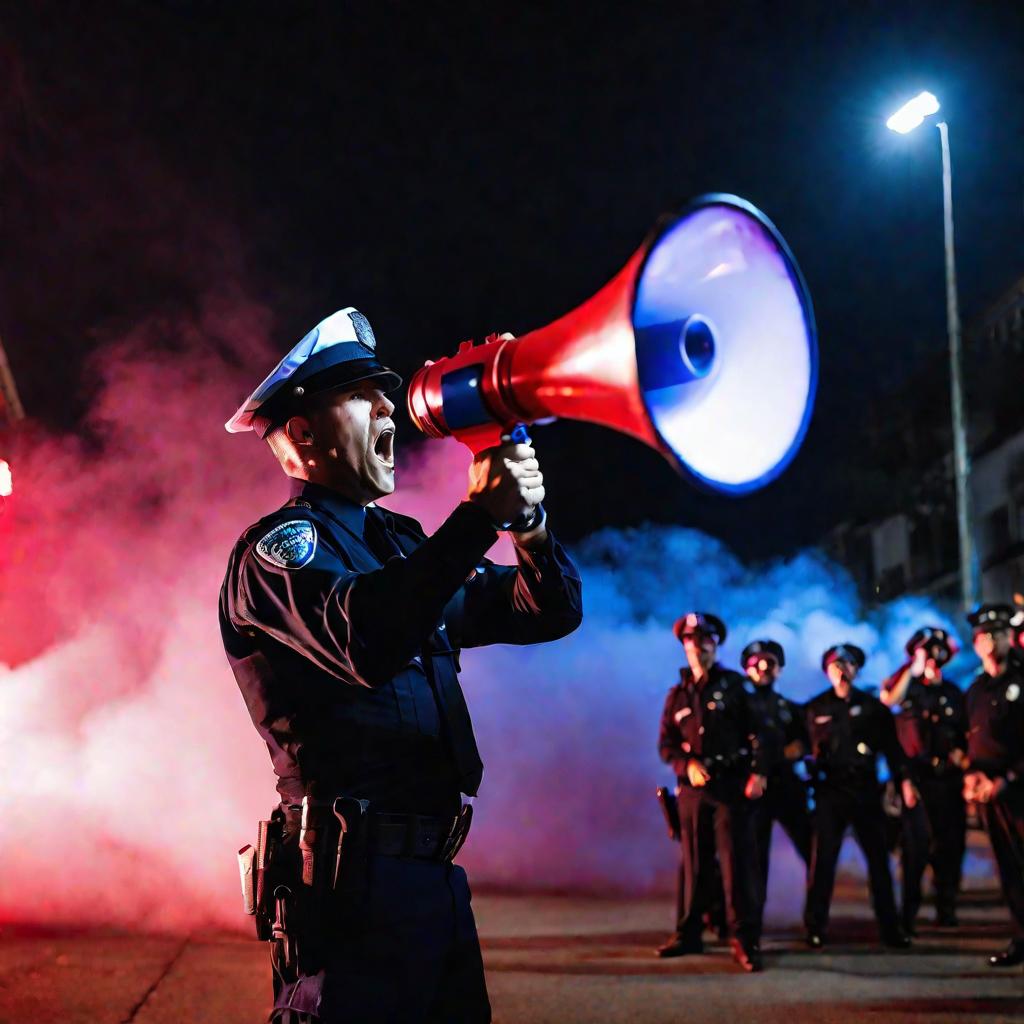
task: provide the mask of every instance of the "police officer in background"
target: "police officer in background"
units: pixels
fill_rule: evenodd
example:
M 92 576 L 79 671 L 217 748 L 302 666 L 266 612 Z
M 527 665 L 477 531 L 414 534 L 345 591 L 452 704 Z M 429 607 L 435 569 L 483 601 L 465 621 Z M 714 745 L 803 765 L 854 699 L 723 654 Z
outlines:
M 756 725 L 740 675 L 717 664 L 717 648 L 727 635 L 722 619 L 708 613 L 691 612 L 675 622 L 674 633 L 685 649 L 687 666 L 680 670 L 680 681 L 667 695 L 659 732 L 659 754 L 677 773 L 681 847 L 676 932 L 657 952 L 662 958 L 701 953 L 703 916 L 715 899 L 715 858 L 717 850 L 725 896 L 726 918 L 734 960 L 746 971 L 762 970 L 759 942 L 763 895 L 756 858 L 752 802 L 763 797 L 766 781 L 760 766 Z
M 1015 609 L 1009 604 L 983 604 L 967 617 L 973 631 L 973 647 L 983 667 L 966 694 L 968 728 L 967 767 L 964 782 L 964 799 L 977 805 L 996 860 L 1004 896 L 1011 914 L 1012 938 L 1006 950 L 988 958 L 992 967 L 1010 967 L 1024 962 L 1024 662 L 1011 644 Z
M 299 342 L 227 424 L 229 432 L 253 430 L 266 441 L 291 482 L 291 500 L 245 530 L 232 552 L 221 595 L 220 620 L 226 653 L 254 724 L 268 746 L 281 799 L 277 813 L 286 881 L 276 892 L 324 895 L 279 906 L 276 923 L 289 939 L 275 944 L 275 1021 L 487 1022 L 491 1017 L 465 871 L 450 863 L 470 820 L 462 794 L 475 795 L 483 769 L 458 676 L 460 648 L 495 643 L 529 644 L 563 637 L 582 621 L 579 572 L 546 527 L 543 479 L 532 447 L 508 443 L 477 455 L 470 469 L 467 497 L 429 538 L 412 518 L 387 512 L 373 503 L 395 489 L 393 393 L 402 380 L 378 360 L 371 325 L 351 307 L 328 317 Z M 503 529 L 515 541 L 517 567 L 496 566 L 484 557 Z M 327 861 L 314 850 L 337 818 Z
M 850 826 L 868 864 L 872 903 L 883 944 L 891 948 L 906 948 L 910 943 L 899 926 L 887 849 L 885 820 L 876 763 L 880 754 L 885 756 L 893 776 L 901 779 L 904 798 L 909 804 L 916 795 L 906 773 L 905 760 L 897 738 L 892 714 L 878 699 L 851 685 L 866 661 L 862 648 L 846 643 L 829 648 L 822 657 L 822 667 L 832 686 L 806 704 L 805 717 L 810 743 L 814 800 L 814 835 L 805 916 L 807 944 L 820 949 L 825 943 L 837 863 L 845 831 Z
M 914 935 L 916 918 L 922 901 L 922 878 L 926 867 L 931 863 L 934 878 L 937 924 L 944 927 L 957 926 L 956 903 L 965 849 L 966 809 L 962 794 L 964 761 L 966 746 L 966 721 L 964 697 L 958 686 L 943 679 L 942 668 L 959 649 L 946 631 L 935 626 L 918 629 L 905 646 L 910 661 L 883 683 L 880 696 L 883 703 L 894 710 L 897 734 L 908 763 L 908 772 L 920 798 L 914 803 L 904 801 L 902 813 L 902 924 L 907 934 Z
M 746 686 L 761 742 L 762 760 L 767 776 L 766 794 L 754 804 L 755 830 L 763 889 L 767 890 L 773 821 L 780 824 L 805 864 L 809 866 L 811 849 L 811 827 L 806 783 L 795 773 L 794 767 L 808 751 L 803 708 L 779 694 L 774 687 L 786 662 L 783 646 L 772 639 L 754 640 L 742 652 L 741 661 L 749 680 Z

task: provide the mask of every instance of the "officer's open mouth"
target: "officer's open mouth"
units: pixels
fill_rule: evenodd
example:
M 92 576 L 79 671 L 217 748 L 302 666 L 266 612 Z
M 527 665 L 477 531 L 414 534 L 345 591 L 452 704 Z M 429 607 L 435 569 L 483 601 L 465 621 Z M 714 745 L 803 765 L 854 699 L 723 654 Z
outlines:
M 373 447 L 374 453 L 383 464 L 389 467 L 394 467 L 394 428 L 385 428 L 378 436 L 375 441 Z

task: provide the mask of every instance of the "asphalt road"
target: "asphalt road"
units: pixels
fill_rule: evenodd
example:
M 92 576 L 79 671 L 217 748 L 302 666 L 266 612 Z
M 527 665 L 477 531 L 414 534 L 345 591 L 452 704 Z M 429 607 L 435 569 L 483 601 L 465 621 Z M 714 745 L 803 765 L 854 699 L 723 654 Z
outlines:
M 925 926 L 911 952 L 887 953 L 878 948 L 860 885 L 845 884 L 835 909 L 832 946 L 820 953 L 804 949 L 798 932 L 774 931 L 766 940 L 767 971 L 750 977 L 738 971 L 724 948 L 712 946 L 704 956 L 662 962 L 652 956 L 653 947 L 665 937 L 672 901 L 478 894 L 474 900 L 484 946 L 496 1024 L 687 1024 L 748 1022 L 752 1024 L 830 1024 L 956 1021 L 1024 1021 L 1024 974 L 1018 969 L 1000 973 L 985 966 L 983 956 L 1006 942 L 1007 917 L 994 892 L 974 891 L 963 901 L 961 929 L 955 934 Z M 41 930 L 6 926 L 0 930 L 0 1024 L 259 1024 L 267 1013 L 269 978 L 265 949 L 255 941 L 234 936 L 183 937 Z

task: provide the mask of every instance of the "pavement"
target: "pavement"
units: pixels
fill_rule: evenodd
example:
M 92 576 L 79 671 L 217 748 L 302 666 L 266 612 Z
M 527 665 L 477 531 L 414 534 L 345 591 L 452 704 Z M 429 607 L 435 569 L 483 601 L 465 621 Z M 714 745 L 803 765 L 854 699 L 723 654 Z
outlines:
M 474 896 L 496 1024 L 734 1024 L 821 1024 L 941 1022 L 1024 1022 L 1024 974 L 1020 968 L 998 972 L 985 966 L 985 955 L 1004 946 L 1008 932 L 1007 913 L 992 890 L 971 890 L 961 908 L 962 927 L 956 933 L 924 925 L 912 951 L 884 952 L 877 943 L 861 883 L 845 882 L 837 893 L 829 948 L 817 953 L 803 947 L 798 930 L 771 929 L 764 945 L 768 969 L 761 975 L 743 975 L 722 946 L 709 946 L 705 955 L 661 962 L 652 949 L 665 938 L 673 900 L 482 893 Z M 189 937 L 42 929 L 7 925 L 0 928 L 0 1024 L 259 1024 L 268 1012 L 269 972 L 265 948 L 254 940 L 232 935 Z

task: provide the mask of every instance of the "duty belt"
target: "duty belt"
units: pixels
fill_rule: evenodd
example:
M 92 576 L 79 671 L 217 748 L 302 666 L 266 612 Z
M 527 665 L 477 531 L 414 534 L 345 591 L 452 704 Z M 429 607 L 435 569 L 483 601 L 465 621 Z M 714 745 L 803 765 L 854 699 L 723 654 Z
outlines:
M 380 855 L 438 861 L 451 861 L 463 844 L 469 829 L 472 807 L 468 803 L 460 814 L 452 817 L 433 817 L 407 814 L 379 813 L 369 815 L 367 852 Z

